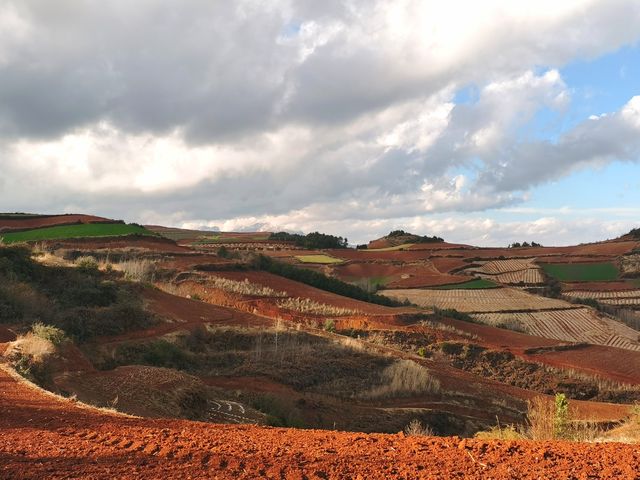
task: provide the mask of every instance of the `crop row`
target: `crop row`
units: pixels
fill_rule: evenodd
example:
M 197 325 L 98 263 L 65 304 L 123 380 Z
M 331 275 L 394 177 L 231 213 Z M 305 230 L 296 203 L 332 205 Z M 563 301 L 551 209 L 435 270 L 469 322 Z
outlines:
M 598 315 L 590 309 L 586 308 L 579 309 L 547 311 L 540 312 L 498 313 L 474 314 L 473 317 L 479 321 L 492 325 L 507 325 L 516 323 L 522 326 L 527 333 L 541 337 L 573 342 L 582 342 L 594 344 L 614 346 L 634 350 L 640 350 L 640 345 L 637 341 L 638 337 L 638 332 L 620 323 Z
M 442 309 L 453 309 L 463 312 L 471 313 L 476 312 L 488 312 L 560 309 L 574 308 L 574 306 L 565 301 L 536 296 L 513 288 L 497 288 L 499 289 L 467 290 L 405 289 L 393 290 L 386 290 L 381 293 L 389 297 L 401 300 L 407 299 L 412 303 L 424 307 L 436 307 Z

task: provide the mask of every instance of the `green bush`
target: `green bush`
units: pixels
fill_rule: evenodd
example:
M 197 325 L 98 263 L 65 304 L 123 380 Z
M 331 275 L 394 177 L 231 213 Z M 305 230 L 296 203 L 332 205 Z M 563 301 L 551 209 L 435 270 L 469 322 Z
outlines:
M 35 323 L 31 328 L 32 333 L 37 336 L 46 340 L 50 341 L 54 346 L 58 346 L 68 340 L 64 331 L 54 326 L 49 325 L 45 325 L 41 323 Z
M 165 340 L 157 340 L 151 342 L 132 345 L 122 345 L 117 348 L 115 354 L 116 363 L 121 365 L 134 364 L 139 364 L 151 366 L 170 368 L 181 370 L 188 370 L 192 363 L 189 355 L 178 346 Z

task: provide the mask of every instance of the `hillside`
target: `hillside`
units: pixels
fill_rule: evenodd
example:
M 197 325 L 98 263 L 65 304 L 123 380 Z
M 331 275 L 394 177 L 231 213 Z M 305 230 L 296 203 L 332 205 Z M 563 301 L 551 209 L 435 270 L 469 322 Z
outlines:
M 107 469 L 127 475 L 135 468 L 149 476 L 168 466 L 176 474 L 252 477 L 280 472 L 286 478 L 302 475 L 335 478 L 357 472 L 370 478 L 414 477 L 423 469 L 470 478 L 508 478 L 509 470 L 529 479 L 540 470 L 552 476 L 566 468 L 574 468 L 595 451 L 588 445 L 497 442 L 505 425 L 520 425 L 517 438 L 542 439 L 530 427 L 533 401 L 550 402 L 557 393 L 569 400 L 571 427 L 556 439 L 618 438 L 614 425 L 634 425 L 631 406 L 640 400 L 640 268 L 635 260 L 640 242 L 626 239 L 570 247 L 480 248 L 435 241 L 397 248 L 363 249 L 309 249 L 256 234 L 210 233 L 138 226 L 88 216 L 9 217 L 20 234 L 38 241 L 0 246 L 0 361 L 3 372 L 0 405 L 13 415 L 2 417 L 0 449 L 7 457 L 5 472 L 16 472 L 22 455 L 33 460 L 46 454 L 44 449 L 23 453 L 20 425 L 36 415 L 48 428 L 42 437 L 61 446 L 51 473 L 63 468 L 89 477 Z M 94 445 L 95 470 L 73 470 L 73 452 Z M 23 400 L 33 392 L 26 382 L 35 382 L 59 397 L 37 393 L 38 403 L 27 407 Z M 61 396 L 139 417 L 131 418 L 83 408 Z M 541 448 L 553 453 L 534 464 L 517 462 Z M 392 451 L 400 463 L 393 472 L 376 458 Z M 87 228 L 65 238 L 45 234 L 52 228 Z M 280 453 L 286 464 L 274 460 L 273 435 L 289 443 Z M 603 465 L 616 466 L 611 451 L 602 448 L 597 454 Z M 419 421 L 419 436 L 396 435 Z M 94 236 L 95 229 L 106 226 L 113 235 Z M 122 226 L 145 230 L 133 232 L 115 233 Z M 35 478 L 43 472 L 36 464 L 28 474 Z M 262 454 L 246 459 L 247 447 Z M 250 438 L 250 448 L 239 438 Z

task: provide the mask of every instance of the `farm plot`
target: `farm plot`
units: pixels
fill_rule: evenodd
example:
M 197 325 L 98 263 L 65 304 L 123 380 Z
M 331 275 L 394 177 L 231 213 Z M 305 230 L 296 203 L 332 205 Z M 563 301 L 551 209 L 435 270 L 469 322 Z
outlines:
M 604 299 L 617 299 L 636 298 L 640 298 L 640 290 L 614 291 L 584 291 L 576 290 L 574 291 L 565 292 L 565 295 L 576 298 L 586 298 L 599 300 Z
M 534 295 L 512 288 L 481 289 L 480 290 L 468 289 L 439 290 L 433 289 L 419 289 L 385 290 L 379 293 L 401 301 L 407 299 L 414 304 L 424 307 L 436 307 L 442 309 L 454 309 L 462 312 L 471 313 L 521 311 L 532 311 L 580 308 L 567 302 Z
M 520 271 L 536 267 L 534 263 L 535 258 L 528 258 L 526 259 L 515 259 L 497 260 L 489 261 L 478 267 L 473 268 L 474 271 L 481 273 L 492 274 L 492 275 L 497 274 Z
M 136 234 L 141 235 L 155 236 L 156 234 L 138 225 L 133 224 L 115 223 L 110 224 L 106 223 L 92 223 L 90 224 L 79 224 L 48 227 L 25 231 L 4 233 L 0 234 L 0 238 L 7 244 L 23 242 L 93 237 L 103 237 L 120 236 Z
M 544 278 L 540 270 L 534 263 L 535 258 L 528 258 L 524 259 L 517 259 L 495 260 L 487 262 L 478 267 L 470 267 L 467 271 L 486 279 L 490 279 L 501 283 L 515 285 L 519 284 L 538 285 L 544 283 Z
M 477 274 L 483 278 L 493 280 L 500 283 L 512 285 L 522 284 L 531 285 L 540 285 L 544 283 L 544 278 L 539 269 L 534 268 L 512 272 L 507 272 L 495 275 Z
M 619 274 L 618 270 L 613 263 L 604 263 L 561 264 L 543 264 L 542 267 L 547 274 L 561 281 L 567 282 L 607 281 L 616 280 Z
M 577 290 L 573 291 L 565 292 L 565 295 L 571 298 L 580 299 L 590 299 L 597 300 L 599 303 L 607 305 L 616 306 L 640 307 L 640 290 L 612 291 L 592 291 Z
M 294 257 L 298 260 L 303 263 L 326 264 L 342 263 L 343 260 L 327 255 L 321 254 L 316 255 L 298 255 Z
M 520 326 L 529 334 L 541 337 L 573 342 L 581 342 L 640 351 L 639 333 L 621 323 L 599 315 L 589 308 L 578 308 L 578 309 L 529 312 L 505 313 L 484 313 L 472 314 L 473 318 L 483 323 L 495 326 L 511 325 L 516 324 Z
M 483 289 L 496 288 L 499 286 L 490 280 L 476 278 L 465 282 L 453 284 L 447 284 L 434 287 L 436 289 L 446 290 L 461 289 Z

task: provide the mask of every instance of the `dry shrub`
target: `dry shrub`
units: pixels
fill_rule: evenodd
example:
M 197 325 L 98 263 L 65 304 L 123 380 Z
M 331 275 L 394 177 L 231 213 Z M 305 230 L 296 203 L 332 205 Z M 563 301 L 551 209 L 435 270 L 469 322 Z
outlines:
M 440 382 L 432 376 L 427 369 L 416 363 L 410 360 L 398 360 L 387 367 L 382 371 L 381 378 L 382 385 L 373 388 L 367 392 L 364 392 L 361 396 L 365 398 L 388 398 L 406 396 L 427 393 L 437 393 L 440 389 Z
M 252 283 L 246 278 L 242 281 L 237 281 L 225 278 L 213 276 L 207 280 L 207 284 L 214 288 L 233 293 L 236 293 L 244 295 L 268 297 L 287 297 L 287 292 L 283 291 L 277 291 L 269 287 L 258 284 Z
M 98 263 L 96 259 L 92 256 L 79 256 L 75 261 L 75 263 L 79 268 L 89 270 L 94 270 L 98 268 Z
M 18 339 L 11 344 L 5 355 L 9 357 L 16 354 L 29 357 L 38 362 L 42 361 L 55 352 L 55 345 L 49 340 L 32 333 L 27 333 L 26 335 L 18 337 Z
M 138 259 L 134 260 L 127 260 L 117 264 L 112 268 L 123 272 L 125 279 L 138 282 L 150 282 L 154 280 L 155 274 L 155 262 L 147 259 Z
M 354 315 L 360 312 L 355 310 L 316 302 L 308 298 L 290 298 L 278 302 L 279 307 L 304 313 L 314 314 L 318 315 L 339 316 Z
M 541 396 L 537 396 L 527 402 L 528 408 L 527 420 L 528 426 L 528 435 L 533 440 L 550 440 L 554 439 L 555 409 L 555 405 L 553 401 Z
M 571 441 L 588 442 L 590 443 L 599 441 L 603 438 L 604 432 L 602 426 L 598 422 L 592 421 L 584 421 L 580 422 L 574 422 L 571 431 Z
M 417 419 L 413 419 L 404 429 L 405 435 L 410 436 L 434 436 L 433 430 L 429 426 L 425 426 Z
M 11 343 L 9 347 L 4 354 L 13 368 L 23 377 L 37 384 L 42 386 L 50 382 L 50 365 L 48 361 L 51 356 L 55 353 L 55 347 L 52 342 L 31 333 L 20 337 L 15 341 Z

